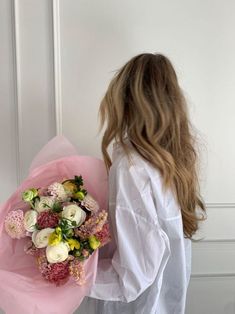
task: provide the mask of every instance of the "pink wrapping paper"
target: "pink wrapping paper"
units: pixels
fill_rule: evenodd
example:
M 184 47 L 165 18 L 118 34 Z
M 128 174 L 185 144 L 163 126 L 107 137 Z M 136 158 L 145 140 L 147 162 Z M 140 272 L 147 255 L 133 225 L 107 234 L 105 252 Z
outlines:
M 85 263 L 86 279 L 86 284 L 82 286 L 77 285 L 72 278 L 63 286 L 57 287 L 52 284 L 48 283 L 42 278 L 35 262 L 35 258 L 25 253 L 24 248 L 27 239 L 15 240 L 11 239 L 6 233 L 4 229 L 4 220 L 7 213 L 12 210 L 25 208 L 25 204 L 21 199 L 21 192 L 28 188 L 46 186 L 56 181 L 61 181 L 65 178 L 72 178 L 76 175 L 82 175 L 85 183 L 85 187 L 89 192 L 98 202 L 102 209 L 107 209 L 107 198 L 108 194 L 107 185 L 107 175 L 103 161 L 92 157 L 78 155 L 76 149 L 67 139 L 62 136 L 57 136 L 47 143 L 34 159 L 31 165 L 28 177 L 22 183 L 12 195 L 0 208 L 0 307 L 8 314 L 65 314 L 73 313 L 78 307 L 94 282 L 96 275 L 98 256 L 98 251 L 95 251 Z

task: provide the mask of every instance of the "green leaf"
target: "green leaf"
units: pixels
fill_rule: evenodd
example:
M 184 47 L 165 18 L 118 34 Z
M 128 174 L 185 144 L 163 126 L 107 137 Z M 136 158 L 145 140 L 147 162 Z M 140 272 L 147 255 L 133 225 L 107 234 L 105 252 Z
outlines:
M 37 223 L 36 222 L 35 227 L 37 230 L 41 230 L 41 229 Z
M 82 261 L 88 258 L 89 256 L 86 257 L 82 255 L 77 257 L 79 258 L 78 259 L 81 261 Z
M 47 205 L 49 204 L 44 203 L 42 204 L 44 208 L 46 207 L 51 208 L 51 206 Z
M 79 176 L 75 176 L 75 179 L 74 179 L 77 186 L 79 187 L 83 185 L 83 179 L 81 175 Z
M 52 211 L 57 212 L 57 213 L 62 211 L 62 206 L 59 202 L 55 202 L 52 207 Z

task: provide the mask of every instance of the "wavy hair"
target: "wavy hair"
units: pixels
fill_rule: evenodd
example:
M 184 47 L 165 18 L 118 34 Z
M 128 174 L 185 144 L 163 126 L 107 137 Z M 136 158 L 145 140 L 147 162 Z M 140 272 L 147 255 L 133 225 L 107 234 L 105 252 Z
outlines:
M 163 55 L 159 54 L 144 53 L 134 57 L 115 73 L 101 102 L 99 114 L 100 114 L 101 129 L 106 125 L 102 141 L 102 154 L 108 170 L 112 163 L 108 151 L 109 144 L 114 140 L 119 141 L 125 151 L 129 156 L 129 149 L 123 138 L 127 137 L 136 151 L 146 160 L 159 170 L 163 178 L 164 187 L 171 187 L 175 194 L 181 209 L 184 233 L 185 237 L 191 238 L 198 228 L 198 221 L 205 219 L 198 212 L 205 213 L 205 206 L 199 191 L 196 142 L 188 116 L 186 100 L 179 85 L 176 73 L 169 59 Z

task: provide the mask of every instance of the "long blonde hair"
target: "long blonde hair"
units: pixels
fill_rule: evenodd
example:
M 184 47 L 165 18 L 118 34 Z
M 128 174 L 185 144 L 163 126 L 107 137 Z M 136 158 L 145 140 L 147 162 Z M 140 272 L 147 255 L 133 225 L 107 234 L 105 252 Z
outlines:
M 112 140 L 119 141 L 127 153 L 129 148 L 123 139 L 127 136 L 135 150 L 146 160 L 159 170 L 163 178 L 164 186 L 172 188 L 176 195 L 182 214 L 184 233 L 186 237 L 191 238 L 198 228 L 198 223 L 203 217 L 198 215 L 198 210 L 205 213 L 205 207 L 199 192 L 197 161 L 197 153 L 195 147 L 195 142 L 188 116 L 186 101 L 179 85 L 176 73 L 169 59 L 163 55 L 159 54 L 144 53 L 134 57 L 116 72 L 101 102 L 100 110 L 101 126 L 106 126 L 102 141 L 102 153 L 108 170 L 112 164 L 107 149 Z

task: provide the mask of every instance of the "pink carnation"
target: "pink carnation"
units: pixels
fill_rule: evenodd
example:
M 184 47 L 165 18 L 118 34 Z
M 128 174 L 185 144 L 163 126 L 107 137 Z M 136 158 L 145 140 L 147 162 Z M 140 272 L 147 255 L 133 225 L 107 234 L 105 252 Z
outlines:
M 63 262 L 52 264 L 49 265 L 50 272 L 49 273 L 48 280 L 52 283 L 56 283 L 54 284 L 59 285 L 65 282 L 68 278 L 70 274 L 69 268 L 69 264 L 66 260 L 65 262 Z
M 38 216 L 37 220 L 37 224 L 40 229 L 49 228 L 53 228 L 57 226 L 59 222 L 59 218 L 57 214 L 49 211 L 42 211 Z
M 5 219 L 5 229 L 9 236 L 14 239 L 18 239 L 22 238 L 26 236 L 26 231 L 24 227 L 24 215 L 23 211 L 19 209 L 19 210 L 10 211 L 7 215 Z
M 51 283 L 53 283 L 57 286 L 64 284 L 69 278 L 70 274 L 69 263 L 69 261 L 66 261 L 52 264 L 48 263 L 45 255 L 42 255 L 37 258 L 39 269 L 42 275 L 45 279 Z

